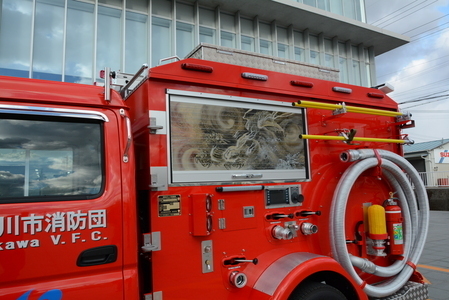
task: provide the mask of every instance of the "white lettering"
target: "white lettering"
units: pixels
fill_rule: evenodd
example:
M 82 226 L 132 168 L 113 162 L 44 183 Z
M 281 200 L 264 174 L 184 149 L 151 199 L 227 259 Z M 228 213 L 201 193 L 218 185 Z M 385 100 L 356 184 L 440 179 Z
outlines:
M 31 247 L 39 247 L 40 245 L 40 244 L 39 240 L 35 239 L 33 240 L 31 240 L 30 248 Z
M 20 216 L 15 216 L 15 235 L 20 235 L 20 228 L 19 224 L 20 220 Z
M 37 232 L 41 232 L 42 230 L 42 220 L 45 218 L 42 216 L 37 216 L 34 214 L 29 215 L 31 216 L 26 217 L 22 217 L 24 232 L 26 233 L 30 231 L 30 234 L 34 235 Z
M 15 249 L 15 245 L 14 242 L 6 242 L 6 244 L 5 249 L 10 250 Z
M 0 251 L 7 250 L 24 249 L 30 247 L 38 247 L 40 246 L 40 242 L 38 239 L 35 239 L 31 240 L 23 240 L 6 242 L 4 248 L 2 247 L 4 243 L 2 242 L 0 242 Z
M 72 236 L 72 243 L 76 243 L 76 240 L 79 239 L 80 239 L 80 233 L 73 233 Z
M 52 240 L 54 245 L 55 245 L 59 244 L 61 237 L 60 233 L 59 235 L 55 236 L 54 235 L 50 235 L 50 236 Z
M 7 229 L 8 227 L 7 233 L 10 234 L 12 233 L 12 217 L 8 217 L 7 220 Z
M 65 224 L 66 226 L 65 217 L 65 213 L 61 212 L 57 212 L 55 213 L 46 215 L 47 218 L 45 220 L 48 224 L 48 225 L 45 230 L 47 232 L 51 231 L 52 232 L 56 232 L 56 229 L 59 229 L 59 231 L 65 231 Z
M 86 218 L 88 214 L 87 213 L 83 213 L 79 210 L 76 212 L 68 212 L 67 215 L 67 231 L 72 231 L 80 229 L 85 229 L 86 227 Z
M 94 231 L 91 233 L 91 237 L 93 241 L 96 241 L 101 240 L 101 232 L 99 231 Z
M 89 213 L 89 229 L 98 228 L 106 228 L 106 210 L 104 209 L 102 210 L 90 210 Z
M 17 241 L 17 244 L 18 248 L 27 248 L 28 246 L 29 240 L 23 240 L 21 241 Z

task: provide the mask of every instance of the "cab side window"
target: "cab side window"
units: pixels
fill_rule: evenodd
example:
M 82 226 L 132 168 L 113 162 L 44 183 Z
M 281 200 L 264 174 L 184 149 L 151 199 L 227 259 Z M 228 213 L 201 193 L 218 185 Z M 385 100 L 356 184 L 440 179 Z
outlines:
M 0 203 L 36 201 L 47 201 L 81 199 L 87 199 L 92 198 L 101 193 L 103 185 L 102 140 L 102 123 L 95 120 L 56 117 L 52 118 L 39 119 L 35 117 L 20 118 L 16 115 L 6 115 L 0 115 Z

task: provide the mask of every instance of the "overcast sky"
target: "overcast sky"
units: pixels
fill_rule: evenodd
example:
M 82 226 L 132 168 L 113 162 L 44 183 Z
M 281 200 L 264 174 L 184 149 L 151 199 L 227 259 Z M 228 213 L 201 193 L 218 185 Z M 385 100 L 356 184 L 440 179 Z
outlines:
M 449 137 L 449 0 L 366 0 L 367 23 L 410 37 L 412 42 L 376 57 L 376 68 L 378 84 L 387 82 L 394 86 L 395 91 L 389 94 L 397 103 L 410 102 L 399 105 L 402 110 L 411 112 L 416 123 L 416 128 L 403 130 L 403 134 L 409 134 L 409 138 L 417 142 L 425 142 Z

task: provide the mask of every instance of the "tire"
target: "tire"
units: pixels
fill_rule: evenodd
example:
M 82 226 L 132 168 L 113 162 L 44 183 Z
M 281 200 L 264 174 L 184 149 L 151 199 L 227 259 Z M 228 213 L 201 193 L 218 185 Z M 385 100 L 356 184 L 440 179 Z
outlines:
M 317 282 L 311 281 L 307 281 L 298 286 L 289 298 L 288 300 L 344 300 L 348 300 L 347 299 L 342 292 L 332 286 L 325 284 Z

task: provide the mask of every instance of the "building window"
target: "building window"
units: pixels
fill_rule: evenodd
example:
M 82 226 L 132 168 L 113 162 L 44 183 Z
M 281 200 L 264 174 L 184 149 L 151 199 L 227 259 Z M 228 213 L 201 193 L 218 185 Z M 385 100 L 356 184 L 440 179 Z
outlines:
M 339 64 L 340 76 L 340 81 L 344 83 L 349 83 L 349 77 L 347 64 L 346 44 L 342 42 L 339 42 L 338 45 Z
M 303 33 L 302 32 L 294 31 L 294 35 L 293 33 L 294 39 L 294 58 L 295 60 L 304 62 L 305 60 L 304 54 L 305 50 Z
M 367 86 L 372 86 L 371 83 L 371 70 L 370 57 L 370 53 L 369 49 L 365 48 L 364 51 L 364 56 L 365 62 L 364 60 L 365 69 L 365 73 Z
M 324 65 L 327 67 L 331 68 L 335 68 L 334 61 L 334 57 L 333 44 L 332 40 L 328 39 L 324 39 L 325 59 Z
M 255 52 L 255 47 L 254 28 L 253 21 L 249 19 L 242 18 L 240 19 L 241 31 L 241 46 L 242 50 L 251 51 L 251 52 Z
M 227 47 L 236 48 L 236 44 L 235 23 L 235 19 L 234 15 L 232 15 L 224 13 L 220 13 L 220 30 L 221 28 L 220 36 L 221 34 L 220 43 L 221 45 Z
M 259 23 L 259 28 L 260 48 L 260 52 L 263 54 L 269 55 L 273 55 L 272 44 L 272 42 L 271 25 L 266 23 L 260 22 Z
M 298 2 L 327 11 L 347 17 L 353 19 L 360 21 L 365 22 L 365 19 L 363 9 L 364 6 L 363 1 L 365 0 L 304 0 L 292 0 Z
M 29 77 L 31 44 L 31 37 L 33 2 L 32 0 L 2 0 L 0 21 L 0 75 L 14 76 L 19 77 Z M 11 24 L 20 24 L 20 26 L 11 26 Z
M 126 18 L 125 51 L 125 72 L 130 73 L 135 73 L 144 63 L 148 63 L 148 55 L 147 51 L 148 39 L 148 16 L 144 14 L 127 11 L 126 14 Z
M 109 67 L 113 70 L 121 70 L 121 47 L 114 47 L 117 43 L 121 43 L 121 20 L 122 10 L 104 6 L 98 6 L 97 51 L 97 60 L 96 69 L 99 70 Z
M 200 28 L 199 26 L 200 43 L 203 43 L 216 44 L 216 16 L 215 11 L 203 8 L 199 8 L 199 22 Z
M 38 0 L 36 3 L 36 11 L 34 23 L 33 55 L 32 78 L 60 81 L 62 80 L 62 64 L 64 33 L 62 29 L 64 26 L 64 0 L 58 0 L 46 1 Z
M 129 10 L 137 11 L 142 12 L 147 12 L 148 10 L 148 1 L 150 0 L 126 0 L 126 8 Z
M 353 79 L 352 82 L 357 85 L 361 85 L 361 71 L 360 73 L 361 67 L 360 61 L 359 48 L 356 46 L 351 46 L 352 60 L 352 68 L 353 66 L 352 75 Z
M 155 17 L 153 15 L 152 22 L 152 61 L 151 65 L 156 67 L 159 63 L 159 60 L 170 56 L 171 50 L 171 24 L 172 24 L 171 20 Z
M 176 10 L 176 17 L 177 21 L 176 26 L 176 55 L 181 58 L 183 58 L 195 47 L 194 42 L 194 27 L 193 23 L 194 21 L 194 11 L 193 6 L 181 3 L 177 3 Z
M 286 59 L 290 58 L 289 51 L 289 45 L 288 32 L 286 28 L 281 27 L 277 27 L 277 39 L 278 45 L 277 43 L 278 51 L 277 56 L 282 58 L 286 58 Z
M 319 48 L 318 37 L 313 35 L 309 35 L 309 39 L 310 55 L 309 61 L 310 63 L 319 65 L 320 63 L 320 55 Z
M 94 5 L 78 1 L 70 0 L 68 1 L 67 22 L 67 33 L 66 44 L 64 81 L 68 82 L 83 83 L 88 84 L 92 83 L 93 69 L 93 59 L 92 54 L 94 47 L 93 40 L 94 42 Z

